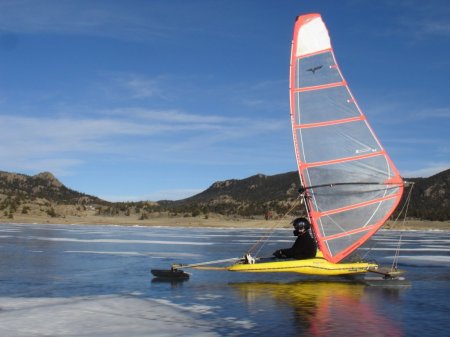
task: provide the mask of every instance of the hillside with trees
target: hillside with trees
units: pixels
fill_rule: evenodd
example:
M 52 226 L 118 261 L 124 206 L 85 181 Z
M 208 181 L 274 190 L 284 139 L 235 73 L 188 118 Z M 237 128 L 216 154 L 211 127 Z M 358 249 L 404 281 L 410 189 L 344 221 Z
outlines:
M 436 221 L 443 221 L 450 220 L 450 169 L 427 178 L 412 178 L 407 180 L 414 182 L 409 210 L 408 209 L 408 214 L 410 217 L 419 219 Z
M 31 218 L 35 216 L 62 217 L 71 216 L 84 217 L 88 215 L 94 216 L 111 217 L 121 216 L 145 220 L 157 214 L 178 217 L 207 217 L 212 214 L 235 218 L 280 218 L 298 203 L 298 190 L 300 186 L 297 172 L 291 172 L 269 176 L 259 174 L 243 179 L 234 179 L 216 182 L 203 192 L 186 199 L 174 201 L 165 200 L 156 202 L 149 201 L 131 202 L 110 202 L 67 188 L 50 173 L 46 172 L 31 176 L 16 173 L 0 172 L 0 219 L 11 219 L 26 214 Z M 428 178 L 412 178 L 406 180 L 414 182 L 411 200 L 408 211 L 408 217 L 412 219 L 438 221 L 450 221 L 450 169 Z M 295 207 L 295 212 L 290 215 L 303 215 L 303 207 Z M 407 189 L 403 199 L 407 199 Z
M 0 218 L 4 218 L 13 219 L 16 214 L 27 214 L 39 216 L 44 215 L 52 217 L 57 217 L 66 214 L 80 214 L 89 209 L 109 204 L 109 203 L 96 197 L 84 194 L 70 189 L 65 186 L 50 173 L 45 172 L 32 176 L 21 174 L 4 172 L 0 172 Z

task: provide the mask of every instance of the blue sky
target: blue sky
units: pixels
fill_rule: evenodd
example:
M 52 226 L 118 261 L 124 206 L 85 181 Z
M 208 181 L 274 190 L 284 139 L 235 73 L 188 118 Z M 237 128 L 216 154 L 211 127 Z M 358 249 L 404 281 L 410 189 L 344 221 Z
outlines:
M 0 170 L 32 175 L 49 170 L 68 187 L 109 200 L 141 200 L 180 199 L 200 192 L 218 180 L 241 179 L 259 173 L 270 175 L 296 170 L 289 114 L 288 89 L 289 60 L 293 26 L 296 15 L 314 12 L 321 13 L 328 27 L 338 62 L 358 102 L 381 141 L 404 177 L 428 176 L 450 167 L 450 3 L 446 0 L 340 0 L 316 1 L 296 0 L 194 0 L 104 1 L 62 0 L 58 1 L 0 0 Z

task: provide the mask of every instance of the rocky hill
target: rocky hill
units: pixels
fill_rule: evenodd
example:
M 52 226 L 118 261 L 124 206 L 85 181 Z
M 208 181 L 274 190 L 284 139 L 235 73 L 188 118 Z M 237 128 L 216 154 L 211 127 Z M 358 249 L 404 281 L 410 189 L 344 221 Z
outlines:
M 163 208 L 178 212 L 187 212 L 192 211 L 196 213 L 205 213 L 212 212 L 230 216 L 234 215 L 248 217 L 256 215 L 275 216 L 279 216 L 287 212 L 292 206 L 298 195 L 298 190 L 300 186 L 298 176 L 296 172 L 289 172 L 287 173 L 270 176 L 259 174 L 240 180 L 235 179 L 216 182 L 211 185 L 208 189 L 196 195 L 189 198 L 177 201 L 160 201 L 158 202 Z M 302 214 L 302 209 L 299 214 Z
M 206 190 L 192 197 L 174 202 L 166 201 L 159 202 L 161 206 L 184 211 L 196 208 L 205 212 L 206 210 L 226 214 L 237 214 L 243 216 L 263 214 L 270 210 L 275 216 L 285 213 L 293 203 L 298 194 L 299 179 L 296 171 L 282 174 L 267 176 L 260 174 L 241 180 L 229 180 L 214 183 Z M 443 221 L 450 220 L 450 169 L 428 178 L 417 178 L 405 179 L 414 183 L 410 205 L 408 211 L 408 216 L 412 218 Z M 408 189 L 404 194 L 403 203 L 408 193 Z
M 419 219 L 432 220 L 437 220 L 441 221 L 450 220 L 450 169 L 447 170 L 427 178 L 412 178 L 407 180 L 415 183 L 412 192 L 411 201 L 408 213 L 410 217 L 414 217 Z
M 0 171 L 0 218 L 14 218 L 14 214 L 28 214 L 38 216 L 44 214 L 52 217 L 61 216 L 68 214 L 81 214 L 88 209 L 92 210 L 100 205 L 110 204 L 96 197 L 84 194 L 70 189 L 65 186 L 49 172 L 45 172 L 32 176 L 22 174 L 3 172 Z

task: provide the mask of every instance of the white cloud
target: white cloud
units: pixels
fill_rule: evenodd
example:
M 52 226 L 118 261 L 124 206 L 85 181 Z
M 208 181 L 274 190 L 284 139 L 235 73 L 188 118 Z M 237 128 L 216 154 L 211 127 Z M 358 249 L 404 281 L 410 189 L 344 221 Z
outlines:
M 187 198 L 197 194 L 204 190 L 198 189 L 167 189 L 165 190 L 161 190 L 155 191 L 151 194 L 133 195 L 100 195 L 99 198 L 109 201 L 114 202 L 124 202 L 128 201 L 130 202 L 145 201 L 174 200 L 179 200 Z
M 112 73 L 103 76 L 106 78 L 104 83 L 98 84 L 99 88 L 111 98 L 115 98 L 120 97 L 120 99 L 142 99 L 155 98 L 165 100 L 169 99 L 170 93 L 165 88 L 169 87 L 166 80 L 168 80 L 165 76 L 161 75 L 150 78 L 150 77 L 132 73 Z
M 206 115 L 187 113 L 174 109 L 162 110 L 139 108 L 120 108 L 116 109 L 111 109 L 102 111 L 102 114 L 114 116 L 119 116 L 127 118 L 134 118 L 151 121 L 157 121 L 165 123 L 169 123 L 174 126 L 178 126 L 187 124 L 196 125 L 203 125 L 207 124 L 211 126 L 215 124 L 220 125 L 240 124 L 248 121 L 247 119 L 238 117 L 228 117 L 216 115 Z
M 420 169 L 410 170 L 403 170 L 401 173 L 402 176 L 407 178 L 428 177 L 429 177 L 436 174 L 446 170 L 450 168 L 450 162 L 441 162 L 437 163 L 428 163 L 426 167 L 418 168 Z
M 444 21 L 428 21 L 428 20 L 421 23 L 419 23 L 419 27 L 421 27 L 423 33 L 433 35 L 435 34 L 450 35 L 450 24 L 448 20 Z
M 239 139 L 248 139 L 242 142 L 242 151 L 251 146 L 257 134 L 268 134 L 283 127 L 283 123 L 267 119 L 255 121 L 239 117 L 205 116 L 175 111 L 160 111 L 141 109 L 114 109 L 110 114 L 106 113 L 100 118 L 85 118 L 13 117 L 0 115 L 0 154 L 3 169 L 12 168 L 18 171 L 34 169 L 53 172 L 59 175 L 65 175 L 73 168 L 89 161 L 91 156 L 101 157 L 112 156 L 154 162 L 172 160 L 196 163 L 199 158 L 208 158 L 209 154 L 216 157 L 220 148 Z
M 164 35 L 171 31 L 171 27 L 155 13 L 147 10 L 137 11 L 133 8 L 119 3 L 106 2 L 64 1 L 43 1 L 37 2 L 30 0 L 16 0 L 14 1 L 1 1 L 0 6 L 0 21 L 4 30 L 19 33 L 46 33 L 55 34 L 99 36 L 131 40 L 151 39 L 155 37 Z
M 409 37 L 416 39 L 421 39 L 439 36 L 450 36 L 450 24 L 448 20 L 448 16 L 450 13 L 450 8 L 446 0 L 439 1 L 435 0 L 431 2 L 417 1 L 413 1 L 393 2 L 400 7 L 398 11 L 400 15 L 398 22 L 402 33 L 407 33 Z
M 2 170 L 13 172 L 40 172 L 49 171 L 58 177 L 71 175 L 74 171 L 74 168 L 82 164 L 83 164 L 83 160 L 79 159 L 61 158 L 35 159 L 31 158 L 27 158 L 23 156 L 18 155 L 17 157 L 4 158 L 12 160 L 6 160 L 2 162 Z

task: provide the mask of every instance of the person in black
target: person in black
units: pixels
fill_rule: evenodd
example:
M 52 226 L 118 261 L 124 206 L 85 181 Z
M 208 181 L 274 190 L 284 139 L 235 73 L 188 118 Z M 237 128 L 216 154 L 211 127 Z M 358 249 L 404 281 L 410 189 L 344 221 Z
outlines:
M 297 238 L 294 244 L 291 248 L 277 250 L 272 254 L 277 258 L 288 258 L 303 259 L 312 258 L 316 256 L 317 249 L 315 241 L 312 236 L 308 233 L 311 226 L 309 222 L 306 218 L 297 218 L 291 223 L 294 227 L 293 233 Z

